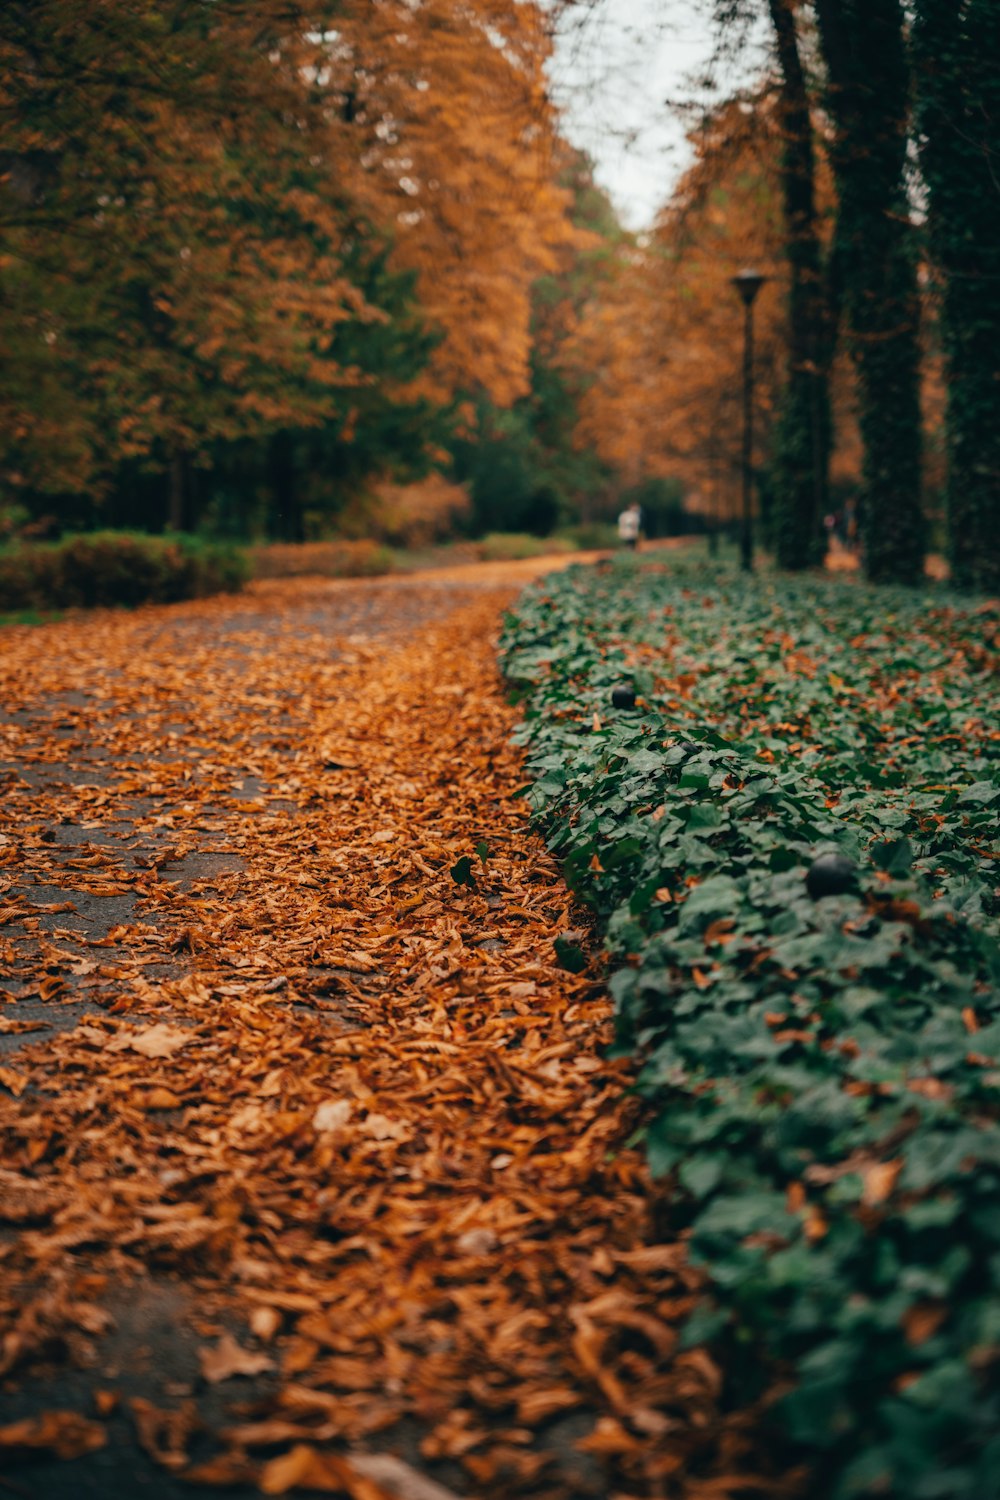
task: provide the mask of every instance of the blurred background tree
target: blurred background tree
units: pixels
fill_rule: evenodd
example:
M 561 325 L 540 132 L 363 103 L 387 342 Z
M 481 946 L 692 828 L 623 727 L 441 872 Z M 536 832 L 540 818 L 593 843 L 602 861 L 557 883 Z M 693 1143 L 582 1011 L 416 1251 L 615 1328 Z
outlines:
M 991 587 L 996 577 L 1000 471 L 995 364 L 1000 207 L 995 160 L 996 87 L 989 69 L 997 22 L 991 0 L 843 0 L 697 0 L 717 43 L 708 82 L 693 83 L 687 104 L 689 162 L 646 231 L 626 231 L 585 154 L 568 144 L 547 73 L 555 36 L 617 22 L 605 3 L 449 0 L 9 0 L 0 15 L 0 529 L 41 533 L 111 524 L 301 542 L 365 525 L 381 537 L 440 502 L 438 532 L 532 531 L 612 520 L 626 496 L 641 495 L 650 530 L 726 529 L 737 507 L 742 318 L 728 279 L 749 262 L 769 278 L 756 306 L 757 496 L 763 533 L 781 566 L 808 567 L 861 515 L 864 563 L 873 579 L 918 577 L 927 540 L 948 545 L 957 581 Z M 751 66 L 747 37 L 766 44 Z

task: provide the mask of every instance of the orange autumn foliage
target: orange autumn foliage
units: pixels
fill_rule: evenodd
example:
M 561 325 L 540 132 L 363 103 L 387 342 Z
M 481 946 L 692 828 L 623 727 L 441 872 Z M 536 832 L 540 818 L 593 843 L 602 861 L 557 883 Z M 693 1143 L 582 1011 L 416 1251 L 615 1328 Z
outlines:
M 337 393 L 376 379 L 393 392 L 391 374 L 370 375 L 331 350 L 343 323 L 383 319 L 359 291 L 355 263 L 393 239 L 396 266 L 416 272 L 423 315 L 442 337 L 422 389 L 444 400 L 461 389 L 509 403 L 528 385 L 530 283 L 572 233 L 552 168 L 554 125 L 542 74 L 549 44 L 540 6 L 501 0 L 297 4 L 295 0 L 227 0 L 209 8 L 169 6 L 162 0 L 45 0 L 0 14 L 0 112 L 6 124 L 0 163 L 0 266 L 6 309 L 0 329 L 0 458 L 9 481 L 53 489 L 76 489 L 120 461 L 156 452 L 198 452 L 217 440 L 321 422 L 351 402 Z
M 423 387 L 445 397 L 459 391 L 484 393 L 501 406 L 526 393 L 529 381 L 531 286 L 540 274 L 557 268 L 559 251 L 577 240 L 568 218 L 570 195 L 556 184 L 557 129 L 543 71 L 551 48 L 542 7 L 503 0 L 425 0 L 417 6 L 400 0 L 349 5 L 338 29 L 337 76 L 356 142 L 358 200 L 394 233 L 396 263 L 418 273 L 418 295 L 427 317 L 445 333 Z

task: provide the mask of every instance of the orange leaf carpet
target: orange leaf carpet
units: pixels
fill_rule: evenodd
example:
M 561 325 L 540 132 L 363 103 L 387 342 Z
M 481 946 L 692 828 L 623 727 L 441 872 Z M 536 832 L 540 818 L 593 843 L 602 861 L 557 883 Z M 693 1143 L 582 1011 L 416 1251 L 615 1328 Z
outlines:
M 500 565 L 405 582 L 260 584 L 241 597 L 120 614 L 102 613 L 0 634 L 0 778 L 0 1462 L 28 1495 L 169 1496 L 227 1484 L 235 1494 L 332 1493 L 360 1497 L 716 1497 L 792 1493 L 795 1478 L 768 1478 L 752 1413 L 725 1414 L 723 1374 L 704 1350 L 680 1351 L 677 1329 L 695 1303 L 698 1282 L 629 1136 L 638 1121 L 624 1066 L 603 1059 L 611 1023 L 597 964 L 575 976 L 554 965 L 553 936 L 583 922 L 515 793 L 522 776 L 508 737 L 517 718 L 496 675 L 494 640 L 502 608 L 531 567 Z M 471 885 L 450 874 L 464 858 Z

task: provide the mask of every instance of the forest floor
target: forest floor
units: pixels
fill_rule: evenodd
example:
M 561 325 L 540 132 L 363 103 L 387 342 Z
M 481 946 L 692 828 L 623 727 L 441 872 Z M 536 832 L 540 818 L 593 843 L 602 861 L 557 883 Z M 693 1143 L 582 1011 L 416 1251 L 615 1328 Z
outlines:
M 582 925 L 554 862 L 528 825 L 510 707 L 494 663 L 500 614 L 524 581 L 553 567 L 553 558 L 373 582 L 260 583 L 241 596 L 127 613 L 101 612 L 2 632 L 0 655 L 0 1496 L 117 1498 L 324 1491 L 365 1499 L 684 1497 L 793 1493 L 794 1480 L 768 1479 L 754 1412 L 725 1413 L 722 1374 L 703 1349 L 681 1350 L 678 1333 L 699 1285 L 630 1135 L 639 1119 L 623 1063 L 605 1060 L 610 1011 L 596 959 L 578 976 L 556 966 L 552 937 Z

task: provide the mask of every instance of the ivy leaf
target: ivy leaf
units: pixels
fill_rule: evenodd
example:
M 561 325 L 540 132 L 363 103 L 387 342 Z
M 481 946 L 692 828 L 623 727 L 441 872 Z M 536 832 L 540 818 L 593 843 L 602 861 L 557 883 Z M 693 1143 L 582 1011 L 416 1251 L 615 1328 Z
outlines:
M 459 886 L 464 886 L 474 889 L 476 888 L 476 881 L 473 873 L 471 857 L 466 855 L 459 858 L 450 870 L 451 879 Z

